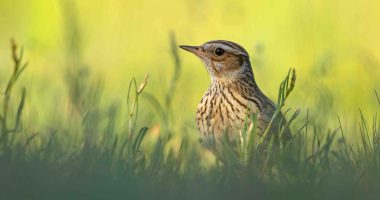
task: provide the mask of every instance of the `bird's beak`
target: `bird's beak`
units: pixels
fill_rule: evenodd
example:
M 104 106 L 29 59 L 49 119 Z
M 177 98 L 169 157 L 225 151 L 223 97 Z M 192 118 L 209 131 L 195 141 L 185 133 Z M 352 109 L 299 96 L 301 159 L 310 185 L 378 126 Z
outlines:
M 192 46 L 184 45 L 180 45 L 179 47 L 194 54 L 198 56 L 202 56 L 203 52 L 201 47 L 199 46 Z

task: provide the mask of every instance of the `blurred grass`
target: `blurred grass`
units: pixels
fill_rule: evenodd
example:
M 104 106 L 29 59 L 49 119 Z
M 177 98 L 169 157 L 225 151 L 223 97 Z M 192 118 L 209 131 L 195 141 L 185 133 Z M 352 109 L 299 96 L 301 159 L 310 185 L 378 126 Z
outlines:
M 127 2 L 118 1 L 93 3 L 88 1 L 14 1 L 0 0 L 0 38 L 7 39 L 11 36 L 21 40 L 25 47 L 12 52 L 13 58 L 9 64 L 9 48 L 6 41 L 0 43 L 0 69 L 1 106 L 0 199 L 105 199 L 112 198 L 219 199 L 246 198 L 271 199 L 378 199 L 380 186 L 379 121 L 376 114 L 380 102 L 373 91 L 380 86 L 378 82 L 379 73 L 378 18 L 376 2 L 358 3 L 353 1 L 315 2 L 294 1 L 277 3 L 252 1 L 233 2 L 227 1 L 174 1 L 164 6 L 158 1 Z M 259 86 L 274 100 L 278 98 L 277 88 L 290 66 L 297 68 L 297 83 L 284 109 L 293 108 L 302 110 L 291 127 L 295 137 L 290 148 L 283 148 L 270 159 L 260 157 L 256 146 L 251 145 L 251 134 L 246 134 L 240 149 L 223 162 L 200 147 L 194 124 L 194 109 L 210 81 L 198 59 L 182 60 L 176 47 L 178 42 L 185 44 L 199 44 L 208 40 L 220 38 L 233 40 L 242 44 L 250 52 Z M 21 51 L 31 64 L 22 75 Z M 15 5 L 19 10 L 7 9 Z M 235 152 L 226 147 L 225 152 Z M 7 84 L 13 87 L 7 92 Z M 150 78 L 143 78 L 149 72 Z
M 148 71 L 151 75 L 151 85 L 147 90 L 157 96 L 169 85 L 172 68 L 171 51 L 168 45 L 168 31 L 174 31 L 180 44 L 199 44 L 212 39 L 228 39 L 242 44 L 251 55 L 257 80 L 260 86 L 272 99 L 276 98 L 278 85 L 289 67 L 296 67 L 299 75 L 299 88 L 293 95 L 292 106 L 312 109 L 320 107 L 317 99 L 326 99 L 331 107 L 324 108 L 324 116 L 314 116 L 316 112 L 311 112 L 311 117 L 318 119 L 328 117 L 330 122 L 336 120 L 336 113 L 353 117 L 359 107 L 369 111 L 374 109 L 373 88 L 378 86 L 380 50 L 377 44 L 380 29 L 377 25 L 380 19 L 378 2 L 374 1 L 327 1 L 309 2 L 300 0 L 275 2 L 255 1 L 245 1 L 233 2 L 229 0 L 215 1 L 169 1 L 168 5 L 163 5 L 157 0 L 141 1 L 100 0 L 95 3 L 88 1 L 57 1 L 46 0 L 20 1 L 0 0 L 1 15 L 0 36 L 3 40 L 0 44 L 0 64 L 7 65 L 7 40 L 11 37 L 15 37 L 23 44 L 35 66 L 22 81 L 31 86 L 31 95 L 42 89 L 57 93 L 65 87 L 62 76 L 67 60 L 67 32 L 81 32 L 80 42 L 81 50 L 76 53 L 73 49 L 71 54 L 78 54 L 83 64 L 87 65 L 93 73 L 102 76 L 107 95 L 116 96 L 124 91 L 126 81 L 134 76 L 143 77 Z M 182 64 L 182 75 L 177 87 L 186 92 L 180 93 L 175 97 L 175 102 L 184 102 L 187 106 L 183 108 L 188 115 L 180 117 L 182 121 L 193 122 L 193 111 L 206 88 L 209 78 L 198 60 L 189 56 Z M 41 110 L 39 117 L 51 109 L 42 110 L 45 104 L 54 104 L 46 96 L 37 95 L 28 100 Z M 66 20 L 75 14 L 78 27 L 74 29 Z M 7 69 L 2 67 L 1 74 L 5 74 Z M 359 96 L 355 91 L 361 91 Z M 302 91 L 314 91 L 308 93 Z

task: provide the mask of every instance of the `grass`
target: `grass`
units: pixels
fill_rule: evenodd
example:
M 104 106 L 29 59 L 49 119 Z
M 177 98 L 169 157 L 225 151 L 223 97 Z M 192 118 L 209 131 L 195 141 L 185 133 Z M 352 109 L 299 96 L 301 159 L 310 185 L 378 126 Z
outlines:
M 351 144 L 346 139 L 346 134 L 339 116 L 336 130 L 329 130 L 310 120 L 307 114 L 305 119 L 299 119 L 297 110 L 290 114 L 290 110 L 285 110 L 285 102 L 295 85 L 295 72 L 291 69 L 279 88 L 278 108 L 287 114 L 288 121 L 287 128 L 294 120 L 299 122 L 292 126 L 293 137 L 288 144 L 281 144 L 280 148 L 265 154 L 260 153 L 261 139 L 255 137 L 255 128 L 246 126 L 241 134 L 240 145 L 235 149 L 224 142 L 225 146 L 219 153 L 224 156 L 222 161 L 218 156 L 210 160 L 198 142 L 186 137 L 175 139 L 177 129 L 172 128 L 172 123 L 179 114 L 172 111 L 172 99 L 176 92 L 180 92 L 176 87 L 176 83 L 180 77 L 181 63 L 178 55 L 174 36 L 172 36 L 171 45 L 175 68 L 174 74 L 163 101 L 143 90 L 149 83 L 148 76 L 139 83 L 134 77 L 128 86 L 125 106 L 126 112 L 121 114 L 122 104 L 110 104 L 105 106 L 99 103 L 102 98 L 100 81 L 91 81 L 91 76 L 82 65 L 79 58 L 67 57 L 71 61 L 66 76 L 68 92 L 72 110 L 62 114 L 81 120 L 67 121 L 63 124 L 51 124 L 42 130 L 32 131 L 24 125 L 23 113 L 27 94 L 27 88 L 21 88 L 21 94 L 17 93 L 17 82 L 27 66 L 23 59 L 23 51 L 12 41 L 12 51 L 13 71 L 1 95 L 0 134 L 0 199 L 186 199 L 378 199 L 380 195 L 380 122 L 375 112 L 371 121 L 365 118 L 360 110 L 359 130 L 349 130 L 360 134 L 358 143 Z M 146 127 L 139 119 L 139 113 L 146 112 L 149 107 L 139 107 L 141 97 L 150 104 L 156 114 L 151 116 L 159 119 L 159 127 Z M 380 106 L 380 99 L 376 92 L 376 97 Z

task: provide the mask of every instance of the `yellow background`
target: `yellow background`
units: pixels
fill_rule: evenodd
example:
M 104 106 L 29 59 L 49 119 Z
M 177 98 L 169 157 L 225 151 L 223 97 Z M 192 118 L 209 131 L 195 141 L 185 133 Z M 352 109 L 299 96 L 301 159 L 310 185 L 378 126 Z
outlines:
M 349 126 L 357 116 L 360 107 L 369 115 L 374 108 L 378 109 L 374 93 L 375 88 L 380 90 L 380 1 L 330 0 L 307 1 L 297 0 L 268 1 L 198 0 L 135 1 L 111 0 L 80 0 L 76 1 L 40 0 L 0 0 L 0 78 L 8 77 L 11 69 L 9 39 L 13 37 L 25 47 L 25 57 L 30 64 L 20 84 L 28 88 L 28 112 L 40 113 L 37 117 L 42 121 L 48 118 L 47 110 L 53 110 L 65 103 L 62 97 L 66 92 L 63 88 L 66 45 L 65 34 L 71 27 L 65 21 L 66 13 L 76 13 L 81 41 L 81 58 L 83 63 L 105 82 L 107 99 L 124 99 L 130 78 L 134 76 L 140 81 L 148 72 L 151 76 L 146 90 L 160 97 L 165 93 L 173 70 L 173 64 L 169 42 L 170 31 L 174 33 L 178 44 L 199 45 L 209 40 L 224 39 L 236 42 L 245 47 L 250 54 L 256 79 L 260 87 L 272 100 L 276 100 L 278 87 L 290 67 L 297 68 L 297 81 L 295 90 L 288 102 L 288 107 L 299 108 L 305 113 L 307 108 L 314 117 L 336 128 L 338 114 L 343 120 L 344 126 Z M 193 55 L 180 51 L 182 70 L 173 105 L 174 109 L 182 112 L 177 114 L 179 121 L 192 124 L 197 103 L 209 84 L 209 78 L 200 61 Z M 0 87 L 3 88 L 5 81 L 1 78 Z

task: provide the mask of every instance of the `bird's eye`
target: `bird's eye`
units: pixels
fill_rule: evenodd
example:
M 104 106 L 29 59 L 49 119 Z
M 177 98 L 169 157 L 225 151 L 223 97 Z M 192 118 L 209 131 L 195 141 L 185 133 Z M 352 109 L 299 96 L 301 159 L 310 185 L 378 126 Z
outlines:
M 216 48 L 215 53 L 218 57 L 219 56 L 223 55 L 225 51 L 221 48 Z

